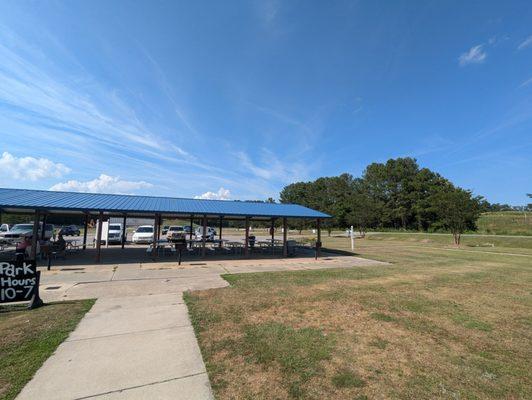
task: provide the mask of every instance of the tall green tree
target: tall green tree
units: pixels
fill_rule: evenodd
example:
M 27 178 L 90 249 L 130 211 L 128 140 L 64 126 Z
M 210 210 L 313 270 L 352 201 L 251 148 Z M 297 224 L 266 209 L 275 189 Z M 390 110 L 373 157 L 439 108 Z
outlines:
M 415 192 L 412 186 L 419 171 L 419 167 L 415 159 L 411 158 L 389 159 L 385 164 L 377 163 L 370 164 L 366 169 L 363 175 L 364 180 L 368 186 L 368 189 L 373 198 L 383 204 L 382 216 L 384 224 L 396 228 L 401 228 L 406 229 L 411 226 L 415 218 L 414 212 Z
M 335 218 L 325 221 L 324 227 L 330 232 L 332 227 L 343 228 L 353 225 L 363 234 L 368 229 L 375 228 L 415 229 L 421 231 L 441 230 L 450 224 L 442 222 L 442 215 L 434 201 L 442 201 L 443 194 L 457 190 L 448 180 L 427 168 L 420 168 L 415 159 L 411 158 L 389 159 L 386 163 L 371 163 L 365 170 L 361 178 L 355 178 L 349 173 L 334 177 L 323 177 L 311 182 L 299 182 L 286 186 L 280 194 L 281 202 L 296 203 L 328 213 Z M 487 211 L 491 205 L 483 199 L 475 198 L 479 211 Z M 295 222 L 303 229 L 305 222 Z
M 431 199 L 431 204 L 438 219 L 435 224 L 451 232 L 453 235 L 455 245 L 460 245 L 461 235 L 468 230 L 476 230 L 476 223 L 481 211 L 480 202 L 481 198 L 472 196 L 471 192 L 450 185 L 445 189 L 434 194 Z

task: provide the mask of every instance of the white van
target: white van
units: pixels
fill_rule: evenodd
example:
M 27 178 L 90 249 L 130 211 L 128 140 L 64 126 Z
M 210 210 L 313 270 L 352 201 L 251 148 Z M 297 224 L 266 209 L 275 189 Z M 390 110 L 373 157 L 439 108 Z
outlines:
M 103 221 L 102 225 L 101 244 L 122 244 L 122 223 L 111 223 L 108 221 Z M 98 236 L 98 230 L 99 226 L 98 221 L 96 225 L 95 240 Z
M 122 242 L 123 235 L 122 234 L 122 224 L 120 223 L 109 223 L 107 236 L 109 245 L 110 244 L 121 244 Z

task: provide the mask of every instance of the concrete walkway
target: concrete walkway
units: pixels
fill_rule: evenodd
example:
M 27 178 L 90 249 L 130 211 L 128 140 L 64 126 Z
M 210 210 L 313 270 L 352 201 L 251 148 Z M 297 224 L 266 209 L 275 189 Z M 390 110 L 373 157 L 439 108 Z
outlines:
M 99 299 L 72 334 L 45 363 L 33 379 L 21 392 L 18 399 L 178 399 L 211 399 L 212 395 L 204 364 L 188 316 L 180 294 L 163 294 Z
M 247 260 L 224 262 L 189 263 L 181 266 L 158 263 L 144 264 L 88 265 L 81 268 L 64 268 L 42 272 L 41 291 L 44 301 L 90 298 L 98 298 L 97 302 L 68 338 L 44 364 L 19 395 L 18 399 L 62 400 L 85 399 L 161 399 L 196 400 L 213 398 L 204 363 L 182 297 L 183 291 L 190 289 L 204 289 L 228 286 L 219 274 L 265 271 L 300 270 L 327 268 L 345 268 L 361 265 L 383 264 L 378 262 L 354 257 L 335 257 L 315 261 L 311 259 Z

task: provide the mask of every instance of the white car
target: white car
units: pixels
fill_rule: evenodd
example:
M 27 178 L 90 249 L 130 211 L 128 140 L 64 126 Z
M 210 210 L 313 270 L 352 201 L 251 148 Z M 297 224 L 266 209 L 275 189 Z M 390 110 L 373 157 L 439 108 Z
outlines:
M 143 225 L 145 226 L 140 226 L 134 231 L 132 239 L 133 243 L 152 243 L 154 238 L 154 230 L 153 226 L 149 225 Z

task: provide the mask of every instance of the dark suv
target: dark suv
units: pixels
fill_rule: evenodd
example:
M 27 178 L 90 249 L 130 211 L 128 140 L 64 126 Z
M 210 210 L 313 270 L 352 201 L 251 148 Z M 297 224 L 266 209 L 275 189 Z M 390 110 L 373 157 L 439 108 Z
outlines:
M 59 233 L 60 233 L 64 236 L 79 236 L 80 234 L 80 229 L 74 225 L 69 225 L 71 226 L 65 226 L 60 229 Z

